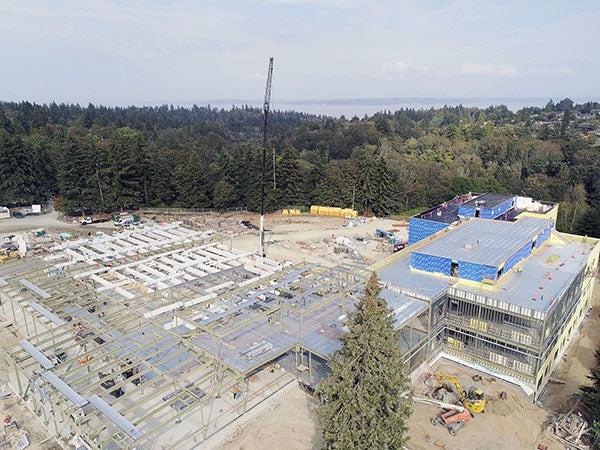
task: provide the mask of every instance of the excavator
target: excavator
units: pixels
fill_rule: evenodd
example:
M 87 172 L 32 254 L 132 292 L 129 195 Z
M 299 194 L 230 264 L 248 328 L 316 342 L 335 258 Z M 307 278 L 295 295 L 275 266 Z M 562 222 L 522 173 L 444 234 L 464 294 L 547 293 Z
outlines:
M 466 392 L 462 387 L 460 381 L 454 376 L 436 372 L 435 377 L 439 387 L 448 387 L 457 394 L 462 404 L 462 406 L 439 402 L 440 406 L 444 408 L 438 417 L 431 419 L 432 425 L 442 425 L 448 429 L 450 434 L 455 436 L 460 429 L 464 427 L 473 418 L 475 413 L 484 413 L 486 404 L 485 395 L 481 388 L 472 387 Z
M 435 374 L 438 385 L 442 386 L 450 384 L 452 388 L 459 397 L 464 407 L 472 413 L 484 413 L 486 404 L 485 395 L 482 389 L 476 387 L 472 387 L 467 391 L 464 390 L 459 380 L 455 376 L 439 373 Z

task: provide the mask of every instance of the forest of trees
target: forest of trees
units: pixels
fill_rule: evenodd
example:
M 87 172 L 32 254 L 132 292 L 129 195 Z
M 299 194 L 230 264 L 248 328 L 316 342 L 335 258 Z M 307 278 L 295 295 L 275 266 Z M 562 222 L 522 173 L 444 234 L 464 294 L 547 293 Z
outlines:
M 528 195 L 538 199 L 561 202 L 558 229 L 600 237 L 600 150 L 593 135 L 580 132 L 581 114 L 592 115 L 591 123 L 600 124 L 599 103 L 576 105 L 567 99 L 557 103 L 549 102 L 545 108 L 527 108 L 514 113 L 502 106 L 483 109 L 462 107 L 386 112 L 363 118 L 339 119 L 293 112 L 273 112 L 270 127 L 268 175 L 266 207 L 270 210 L 319 204 L 356 208 L 367 213 L 385 215 L 436 204 L 464 191 L 490 191 Z M 84 210 L 109 211 L 147 206 L 171 206 L 201 208 L 245 207 L 255 211 L 259 205 L 261 110 L 247 107 L 227 110 L 204 107 L 113 107 L 0 102 L 0 206 L 23 205 L 55 197 L 57 206 L 70 214 Z

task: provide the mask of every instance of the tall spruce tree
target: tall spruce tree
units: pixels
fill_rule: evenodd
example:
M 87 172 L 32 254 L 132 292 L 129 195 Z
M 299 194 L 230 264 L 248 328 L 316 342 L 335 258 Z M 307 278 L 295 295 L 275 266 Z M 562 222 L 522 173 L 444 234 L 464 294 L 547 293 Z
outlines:
M 38 193 L 35 186 L 35 175 L 30 155 L 23 146 L 20 138 L 11 136 L 0 128 L 0 205 L 23 205 L 30 204 L 39 197 Z
M 342 336 L 342 348 L 334 354 L 331 363 L 332 374 L 322 382 L 319 391 L 322 402 L 318 410 L 318 418 L 326 448 L 333 449 L 400 449 L 408 440 L 407 418 L 411 415 L 410 390 L 409 383 L 405 375 L 398 334 L 394 327 L 393 317 L 386 304 L 379 296 L 381 288 L 376 275 L 372 274 L 367 283 L 363 298 L 349 322 L 349 332 Z
M 128 127 L 115 129 L 110 139 L 110 143 L 109 147 L 112 178 L 112 183 L 110 192 L 112 196 L 112 201 L 114 205 L 122 209 L 135 208 L 139 206 L 146 196 L 144 180 L 145 175 L 144 164 L 144 153 L 142 137 L 140 133 Z
M 593 420 L 597 423 L 593 430 L 597 444 L 600 444 L 600 349 L 595 352 L 596 362 L 596 367 L 593 368 L 588 376 L 592 384 L 588 386 L 583 386 L 581 389 L 581 395 L 583 402 L 589 409 Z

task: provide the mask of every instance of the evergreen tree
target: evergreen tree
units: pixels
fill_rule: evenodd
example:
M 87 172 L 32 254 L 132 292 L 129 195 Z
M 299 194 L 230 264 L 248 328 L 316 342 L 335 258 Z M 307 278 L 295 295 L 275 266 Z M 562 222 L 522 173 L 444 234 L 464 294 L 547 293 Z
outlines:
M 306 173 L 304 171 L 300 161 L 292 150 L 286 149 L 278 161 L 279 165 L 277 172 L 277 189 L 281 190 L 281 206 L 286 207 L 295 207 L 305 205 L 306 201 L 306 195 L 304 190 Z
M 406 422 L 411 413 L 409 382 L 405 375 L 398 333 L 394 327 L 394 319 L 385 302 L 378 295 L 381 289 L 376 275 L 372 274 L 367 283 L 362 300 L 348 323 L 349 331 L 341 337 L 342 348 L 334 354 L 331 363 L 332 374 L 318 387 L 322 402 L 318 410 L 318 417 L 326 447 L 330 449 L 400 449 L 408 440 Z
M 112 183 L 110 191 L 112 202 L 116 207 L 123 209 L 137 208 L 145 198 L 145 174 L 143 145 L 140 133 L 128 127 L 116 129 L 110 138 L 110 162 L 112 177 Z
M 361 199 L 358 203 L 362 211 L 368 214 L 374 213 L 374 210 L 378 202 L 379 188 L 379 171 L 377 161 L 370 157 L 363 157 L 360 162 L 359 185 L 358 199 Z
M 221 179 L 216 183 L 215 188 L 213 194 L 213 203 L 215 207 L 219 209 L 223 209 L 235 206 L 236 194 L 234 186 L 226 179 Z
M 4 206 L 9 205 L 29 205 L 39 197 L 38 193 L 35 188 L 35 176 L 30 155 L 24 149 L 19 138 L 14 138 L 2 129 L 0 129 L 0 205 Z
M 84 134 L 79 130 L 71 129 L 68 133 L 64 145 L 64 151 L 59 168 L 59 191 L 62 201 L 62 207 L 66 213 L 81 213 L 85 210 L 104 210 L 105 206 L 103 200 L 104 194 L 99 185 L 97 174 L 97 148 L 94 135 Z
M 588 378 L 592 383 L 591 385 L 582 387 L 581 389 L 583 402 L 589 409 L 593 417 L 593 419 L 600 422 L 600 350 L 595 351 L 596 367 L 591 370 Z
M 207 168 L 197 152 L 193 151 L 189 156 L 185 164 L 181 167 L 176 175 L 177 179 L 178 197 L 178 202 L 182 207 L 199 208 L 205 208 L 210 207 L 210 200 L 207 188 Z
M 392 176 L 383 158 L 380 158 L 378 162 L 379 184 L 378 188 L 379 194 L 373 210 L 374 213 L 379 216 L 384 216 L 391 213 L 393 203 L 394 183 Z

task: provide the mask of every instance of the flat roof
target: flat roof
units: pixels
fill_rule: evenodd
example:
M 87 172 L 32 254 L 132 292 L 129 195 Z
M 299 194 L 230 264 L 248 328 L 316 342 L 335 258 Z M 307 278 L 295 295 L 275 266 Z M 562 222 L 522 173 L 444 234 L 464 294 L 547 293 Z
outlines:
M 472 199 L 480 198 L 481 194 L 473 193 L 468 193 L 454 197 L 453 199 L 431 208 L 412 217 L 450 224 L 458 220 L 458 212 L 459 206 Z
M 499 194 L 487 193 L 463 203 L 463 206 L 482 206 L 488 208 L 492 208 L 510 199 L 515 197 L 515 196 Z
M 551 220 L 541 219 L 530 217 L 525 217 L 513 222 L 473 218 L 469 219 L 450 231 L 415 251 L 418 253 L 498 267 L 517 251 L 545 229 L 554 224 Z
M 428 309 L 428 303 L 422 300 L 416 299 L 390 289 L 383 289 L 380 293 L 380 297 L 385 300 L 394 315 L 394 322 L 397 329 L 401 328 L 414 317 L 420 314 L 424 311 Z
M 569 242 L 565 240 L 561 243 L 555 241 L 551 243 L 546 243 L 517 265 L 523 269 L 519 272 L 514 270 L 505 275 L 498 284 L 491 288 L 479 288 L 467 283 L 459 281 L 454 285 L 455 289 L 481 295 L 514 305 L 545 313 L 549 311 L 564 289 L 568 287 L 572 281 L 587 263 L 588 257 L 594 245 L 577 242 Z M 559 233 L 557 238 L 562 240 Z

